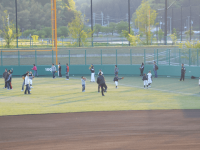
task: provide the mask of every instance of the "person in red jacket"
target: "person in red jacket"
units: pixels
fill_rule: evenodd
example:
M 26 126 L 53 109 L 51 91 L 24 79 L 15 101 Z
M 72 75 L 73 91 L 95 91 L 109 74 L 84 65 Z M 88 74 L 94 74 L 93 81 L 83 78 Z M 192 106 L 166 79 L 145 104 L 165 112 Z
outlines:
M 69 67 L 67 62 L 66 67 L 66 80 L 69 80 Z
M 32 70 L 34 70 L 34 77 L 37 75 L 38 78 L 37 68 L 34 63 L 33 66 Z

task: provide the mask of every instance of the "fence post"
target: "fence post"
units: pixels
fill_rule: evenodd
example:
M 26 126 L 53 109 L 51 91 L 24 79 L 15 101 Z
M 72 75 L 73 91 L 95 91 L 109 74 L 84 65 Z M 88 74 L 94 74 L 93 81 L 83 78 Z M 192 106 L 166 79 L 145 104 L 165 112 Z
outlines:
M 200 49 L 197 49 L 197 66 L 199 66 L 199 60 L 198 57 L 199 59 L 198 54 L 198 50 Z
M 37 65 L 37 51 L 35 49 L 35 65 Z
M 20 51 L 18 49 L 18 66 L 20 66 Z
M 180 48 L 179 51 L 179 67 L 181 64 L 181 59 Z
M 102 48 L 101 50 L 101 66 L 102 64 Z
M 189 67 L 191 64 L 191 49 L 189 49 Z
M 85 66 L 86 64 L 86 49 L 85 51 Z
M 146 64 L 146 50 L 144 48 L 144 64 Z
M 116 50 L 116 66 L 117 64 L 117 48 Z
M 1 52 L 1 66 L 3 66 L 3 62 L 2 55 L 2 50 Z
M 52 49 L 52 65 L 54 62 L 54 55 L 53 57 L 54 54 Z
M 70 64 L 70 49 L 69 51 L 69 66 Z
M 132 49 L 130 49 L 130 63 L 132 66 Z
M 170 65 L 170 48 L 169 50 L 169 67 Z
M 154 50 L 154 62 L 155 60 L 155 48 Z
M 158 64 L 158 48 L 157 50 L 157 66 Z

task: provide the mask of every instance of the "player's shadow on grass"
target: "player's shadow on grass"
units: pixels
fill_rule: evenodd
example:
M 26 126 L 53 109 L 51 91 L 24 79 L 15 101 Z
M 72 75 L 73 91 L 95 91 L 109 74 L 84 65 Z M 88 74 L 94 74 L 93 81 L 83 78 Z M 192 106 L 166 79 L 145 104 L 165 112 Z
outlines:
M 200 118 L 200 109 L 196 109 L 192 110 L 182 110 L 183 113 L 186 118 Z

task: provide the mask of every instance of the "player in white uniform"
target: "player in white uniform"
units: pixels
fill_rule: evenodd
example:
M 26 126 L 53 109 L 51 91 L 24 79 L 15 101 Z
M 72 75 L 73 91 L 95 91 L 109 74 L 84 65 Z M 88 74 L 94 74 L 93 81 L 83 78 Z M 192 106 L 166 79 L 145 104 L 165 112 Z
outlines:
M 147 87 L 151 87 L 152 81 L 152 75 L 150 70 L 148 74 L 147 73 L 148 79 L 148 84 L 149 86 Z
M 200 85 L 200 76 L 199 78 L 199 87 Z

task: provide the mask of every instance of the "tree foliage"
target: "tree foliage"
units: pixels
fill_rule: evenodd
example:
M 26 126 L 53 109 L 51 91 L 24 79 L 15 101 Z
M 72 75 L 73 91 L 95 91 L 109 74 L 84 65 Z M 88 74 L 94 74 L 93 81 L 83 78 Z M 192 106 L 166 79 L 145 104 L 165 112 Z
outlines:
M 140 6 L 136 11 L 136 16 L 137 16 L 135 20 L 135 26 L 137 27 L 139 26 L 141 32 L 143 32 L 146 36 L 146 44 L 148 45 L 150 42 L 152 34 L 151 33 L 151 25 L 152 27 L 155 23 L 155 20 L 157 16 L 157 15 L 156 11 L 151 8 L 149 1 L 143 0 L 141 5 Z
M 3 28 L 1 32 L 1 34 L 4 39 L 6 43 L 5 47 L 7 48 L 11 48 L 12 47 L 11 44 L 16 38 L 16 37 L 21 35 L 21 34 L 18 29 L 18 34 L 17 36 L 15 25 L 11 22 L 13 21 L 9 21 L 8 23 L 8 15 L 9 15 L 6 9 L 4 12 L 4 15 L 2 17 L 2 22 Z
M 86 41 L 89 36 L 90 38 L 92 33 L 94 33 L 90 30 L 86 31 L 84 31 L 84 21 L 83 21 L 84 19 L 79 12 L 75 17 L 75 19 L 71 22 L 68 24 L 69 31 L 69 35 L 76 41 L 74 43 L 78 46 L 80 47 L 85 44 L 86 44 Z

